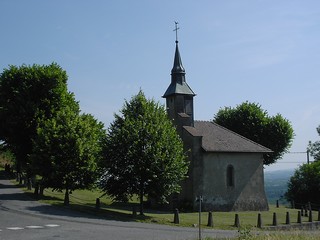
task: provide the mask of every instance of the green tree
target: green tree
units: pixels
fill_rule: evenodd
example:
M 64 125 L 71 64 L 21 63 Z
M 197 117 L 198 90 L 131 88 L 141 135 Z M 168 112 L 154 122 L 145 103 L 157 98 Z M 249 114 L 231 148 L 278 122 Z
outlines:
M 308 147 L 308 151 L 310 151 L 312 157 L 314 157 L 315 161 L 319 161 L 320 159 L 320 141 L 317 141 L 313 143 L 310 140 Z M 317 128 L 317 131 L 320 137 L 320 124 Z
M 279 114 L 270 117 L 267 112 L 261 108 L 261 106 L 255 103 L 245 102 L 233 108 L 227 107 L 219 110 L 218 112 L 214 117 L 213 121 L 220 125 L 229 129 L 243 136 L 268 148 L 274 152 L 272 153 L 264 154 L 264 164 L 269 165 L 274 163 L 283 156 L 283 154 L 287 152 L 291 145 L 294 136 L 294 132 L 290 122 Z
M 43 121 L 40 125 L 37 131 L 37 136 L 34 141 L 34 145 L 33 153 L 31 157 L 35 172 L 42 176 L 45 185 L 59 191 L 65 190 L 65 197 L 64 202 L 67 206 L 69 203 L 69 193 L 76 189 L 83 189 L 92 187 L 96 183 L 97 177 L 97 164 L 102 156 L 103 145 L 106 134 L 102 123 L 95 120 L 93 116 L 88 114 L 83 114 L 79 115 L 79 112 L 67 107 L 57 113 L 55 117 Z
M 289 181 L 288 185 L 288 189 L 285 194 L 285 198 L 289 201 L 295 201 L 296 205 L 305 204 L 308 202 L 319 204 L 320 194 L 320 161 L 318 161 L 308 164 L 304 164 L 297 169 L 294 174 Z
M 5 164 L 10 164 L 10 167 L 12 167 L 12 164 L 14 160 L 14 156 L 13 155 L 10 151 L 10 150 L 7 149 L 4 145 L 0 143 L 0 166 L 5 166 Z
M 138 195 L 140 202 L 140 214 L 143 215 L 143 197 L 147 196 L 159 202 L 166 202 L 167 197 L 174 192 L 179 192 L 181 188 L 179 184 L 186 176 L 188 167 L 183 150 L 183 144 L 170 120 L 168 118 L 164 107 L 160 105 L 153 100 L 147 100 L 141 90 L 137 95 L 133 96 L 130 102 L 126 101 L 119 115 L 115 114 L 115 121 L 109 126 L 106 142 L 106 150 L 105 154 L 106 158 L 103 164 L 105 173 L 101 181 L 101 188 L 115 200 L 123 201 L 127 201 L 134 195 Z
M 0 138 L 15 156 L 17 163 L 17 172 L 26 169 L 29 164 L 28 156 L 32 153 L 32 141 L 36 134 L 36 130 L 40 119 L 45 118 L 51 118 L 55 111 L 64 107 L 66 102 L 73 97 L 67 90 L 67 75 L 65 71 L 60 68 L 57 64 L 53 63 L 50 65 L 37 65 L 29 66 L 23 65 L 19 67 L 11 66 L 3 71 L 0 77 Z

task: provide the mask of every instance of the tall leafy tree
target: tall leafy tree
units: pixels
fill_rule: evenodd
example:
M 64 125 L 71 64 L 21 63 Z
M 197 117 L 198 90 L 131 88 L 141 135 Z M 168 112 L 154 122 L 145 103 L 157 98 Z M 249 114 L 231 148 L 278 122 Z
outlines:
M 72 98 L 72 94 L 67 91 L 67 74 L 62 68 L 55 63 L 48 65 L 33 65 L 31 66 L 23 65 L 19 67 L 11 66 L 3 71 L 0 76 L 0 138 L 12 152 L 15 156 L 17 163 L 17 169 L 19 173 L 21 169 L 26 169 L 29 165 L 28 157 L 32 150 L 32 141 L 36 135 L 36 131 L 39 120 L 43 118 L 51 118 L 55 111 L 64 107 L 68 99 Z
M 160 202 L 165 202 L 168 196 L 175 192 L 179 192 L 181 188 L 179 184 L 186 176 L 188 167 L 183 150 L 183 144 L 170 120 L 168 118 L 164 107 L 160 105 L 153 100 L 147 100 L 142 90 L 129 101 L 125 101 L 124 107 L 120 110 L 121 115 L 115 114 L 115 119 L 109 127 L 106 142 L 105 161 L 102 163 L 105 173 L 101 181 L 102 189 L 116 200 L 127 201 L 134 195 L 138 195 L 140 200 L 140 214 L 143 214 L 143 197 L 147 196 Z
M 86 114 L 80 114 L 72 109 L 67 107 L 57 113 L 53 118 L 44 120 L 37 130 L 37 136 L 34 141 L 34 146 L 33 153 L 31 158 L 36 172 L 43 177 L 43 182 L 45 185 L 59 191 L 65 190 L 65 195 L 64 204 L 69 205 L 69 192 L 78 189 L 90 188 L 96 183 L 97 177 L 97 164 L 102 155 L 102 149 L 104 140 L 106 133 L 101 122 L 98 122 L 92 115 Z
M 288 201 L 294 201 L 298 205 L 305 204 L 309 202 L 319 204 L 320 194 L 320 161 L 316 161 L 309 164 L 304 164 L 297 169 L 294 174 L 290 179 L 288 185 L 288 189 L 285 196 Z
M 14 157 L 12 153 L 3 145 L 0 142 L 0 165 L 2 165 L 9 164 L 11 169 L 11 164 L 13 163 Z
M 315 160 L 318 161 L 320 160 L 320 141 L 316 141 L 312 143 L 310 140 L 308 147 L 308 151 L 310 151 L 312 158 L 313 156 Z M 320 137 L 320 124 L 317 128 L 317 131 Z
M 267 111 L 263 110 L 259 104 L 247 102 L 245 102 L 233 108 L 227 107 L 219 110 L 217 114 L 214 117 L 213 121 L 220 125 L 229 129 L 251 140 L 271 149 L 273 153 L 264 154 L 264 164 L 269 165 L 274 163 L 283 156 L 283 154 L 287 152 L 291 145 L 294 136 L 294 132 L 290 122 L 279 114 L 272 116 L 268 115 Z

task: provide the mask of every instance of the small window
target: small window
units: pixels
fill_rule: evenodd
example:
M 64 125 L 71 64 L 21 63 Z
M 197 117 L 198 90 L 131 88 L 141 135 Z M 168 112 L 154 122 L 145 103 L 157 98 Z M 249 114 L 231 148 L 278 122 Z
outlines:
M 231 165 L 230 164 L 227 168 L 227 186 L 230 187 L 234 187 L 234 167 Z

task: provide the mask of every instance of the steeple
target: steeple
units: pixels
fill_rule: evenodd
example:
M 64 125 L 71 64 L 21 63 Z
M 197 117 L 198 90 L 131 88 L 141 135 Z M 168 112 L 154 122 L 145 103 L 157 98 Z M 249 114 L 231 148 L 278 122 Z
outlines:
M 177 26 L 178 22 L 175 22 L 176 26 L 174 30 L 176 33 L 176 38 L 175 45 L 176 43 L 175 51 L 173 67 L 171 71 L 171 82 L 169 86 L 163 96 L 166 100 L 167 111 L 169 116 L 174 122 L 177 127 L 182 131 L 182 127 L 187 125 L 192 127 L 194 122 L 193 103 L 193 97 L 196 95 L 189 86 L 186 81 L 185 74 L 185 70 L 182 64 L 181 58 L 178 45 L 177 30 L 179 29 Z
M 175 52 L 174 63 L 173 67 L 171 71 L 171 75 L 172 74 L 178 73 L 186 75 L 185 74 L 185 70 L 182 64 L 182 63 L 179 50 L 178 45 L 178 41 L 176 41 L 176 48 Z
M 182 94 L 195 96 L 195 94 L 186 82 L 185 77 L 185 70 L 182 64 L 181 58 L 178 45 L 178 39 L 177 30 L 179 29 L 177 26 L 178 22 L 175 22 L 176 27 L 175 27 L 174 31 L 176 31 L 176 42 L 175 40 L 176 46 L 175 51 L 174 62 L 173 67 L 171 71 L 171 83 L 163 96 L 165 98 L 168 96 L 175 94 Z

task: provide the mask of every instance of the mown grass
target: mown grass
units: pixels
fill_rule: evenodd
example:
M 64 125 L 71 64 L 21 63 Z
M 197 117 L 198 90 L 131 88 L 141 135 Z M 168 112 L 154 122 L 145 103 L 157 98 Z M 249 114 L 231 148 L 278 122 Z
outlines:
M 247 240 L 319 240 L 320 238 L 320 233 L 319 231 L 313 232 L 315 233 L 310 233 L 299 231 L 298 232 L 292 233 L 286 233 L 280 232 L 268 234 L 269 233 L 258 235 L 249 235 L 243 236 L 239 235 L 238 237 L 232 239 Z M 217 238 L 203 238 L 203 240 L 217 240 Z M 228 238 L 223 238 L 224 240 L 228 240 Z
M 128 203 L 113 202 L 108 196 L 100 197 L 104 194 L 97 190 L 92 191 L 88 190 L 75 190 L 70 196 L 70 204 L 68 208 L 74 209 L 96 215 L 98 217 L 115 220 L 128 221 L 135 221 L 151 223 L 156 223 L 170 225 L 176 225 L 173 223 L 174 215 L 172 211 L 158 210 L 145 207 L 144 216 L 133 216 L 133 206 L 138 210 L 138 199 L 134 199 Z M 286 213 L 289 212 L 291 223 L 294 224 L 297 222 L 298 210 L 288 208 L 285 206 L 281 206 L 277 209 L 274 205 L 270 205 L 270 210 L 268 211 L 261 212 L 262 222 L 262 226 L 271 226 L 273 221 L 273 213 L 277 213 L 277 220 L 279 225 L 286 223 Z M 234 226 L 235 216 L 235 212 L 213 212 L 213 219 L 214 229 L 225 229 L 223 230 L 238 229 Z M 254 211 L 247 211 L 243 212 L 238 212 L 241 227 L 251 229 L 255 229 L 257 225 L 258 212 Z M 58 206 L 65 207 L 63 204 L 64 193 L 60 192 L 53 192 L 49 189 L 46 189 L 43 196 L 39 201 Z M 199 213 L 195 212 L 179 212 L 180 223 L 179 226 L 191 227 L 192 226 L 198 226 L 199 220 Z M 201 215 L 202 219 L 202 227 L 207 229 L 208 213 L 204 211 Z M 100 198 L 100 209 L 95 209 L 96 199 Z M 308 222 L 308 217 L 302 217 L 302 222 Z M 313 213 L 314 219 L 318 219 L 317 218 L 316 212 Z M 32 193 L 29 190 L 29 193 L 32 197 Z
M 128 203 L 116 203 L 106 196 L 102 197 L 103 193 L 97 190 L 93 191 L 85 190 L 78 190 L 73 192 L 70 197 L 70 205 L 66 207 L 63 204 L 64 193 L 60 192 L 53 192 L 49 189 L 46 189 L 43 197 L 39 198 L 39 201 L 43 202 L 64 208 L 68 208 L 83 212 L 88 213 L 95 217 L 123 221 L 132 221 L 173 225 L 174 212 L 168 211 L 159 211 L 147 208 L 145 210 L 145 216 L 132 216 L 132 207 L 138 207 L 138 199 L 134 199 Z M 262 231 L 256 228 L 258 212 L 251 212 L 238 212 L 240 219 L 240 228 L 233 227 L 234 223 L 235 212 L 213 212 L 214 229 L 237 230 L 239 234 L 234 239 L 265 240 L 283 240 L 287 239 L 294 240 L 313 240 L 320 239 L 320 230 L 306 231 L 293 230 L 287 231 Z M 298 210 L 294 209 L 290 209 L 285 206 L 281 206 L 277 209 L 274 205 L 270 205 L 270 210 L 265 212 L 261 212 L 263 224 L 263 226 L 272 226 L 273 212 L 277 213 L 279 225 L 285 224 L 286 212 L 289 212 L 291 217 L 291 223 L 296 224 Z M 197 227 L 199 214 L 197 213 L 180 213 L 180 222 L 179 226 L 192 226 Z M 208 213 L 204 212 L 202 215 L 202 228 L 206 228 Z M 101 209 L 95 209 L 95 200 L 100 197 Z M 34 197 L 34 192 L 24 189 L 29 196 Z M 307 222 L 309 217 L 302 217 L 303 222 Z M 314 219 L 319 218 L 314 211 Z M 202 238 L 205 240 L 211 240 L 214 238 Z
M 235 239 L 244 240 L 319 240 L 320 233 L 319 229 L 315 231 L 310 232 L 302 231 L 289 231 L 291 232 L 278 231 L 270 233 L 266 232 L 260 233 L 255 233 L 247 232 L 243 233 L 239 232 L 239 236 Z M 213 238 L 204 238 L 204 240 L 213 240 Z

